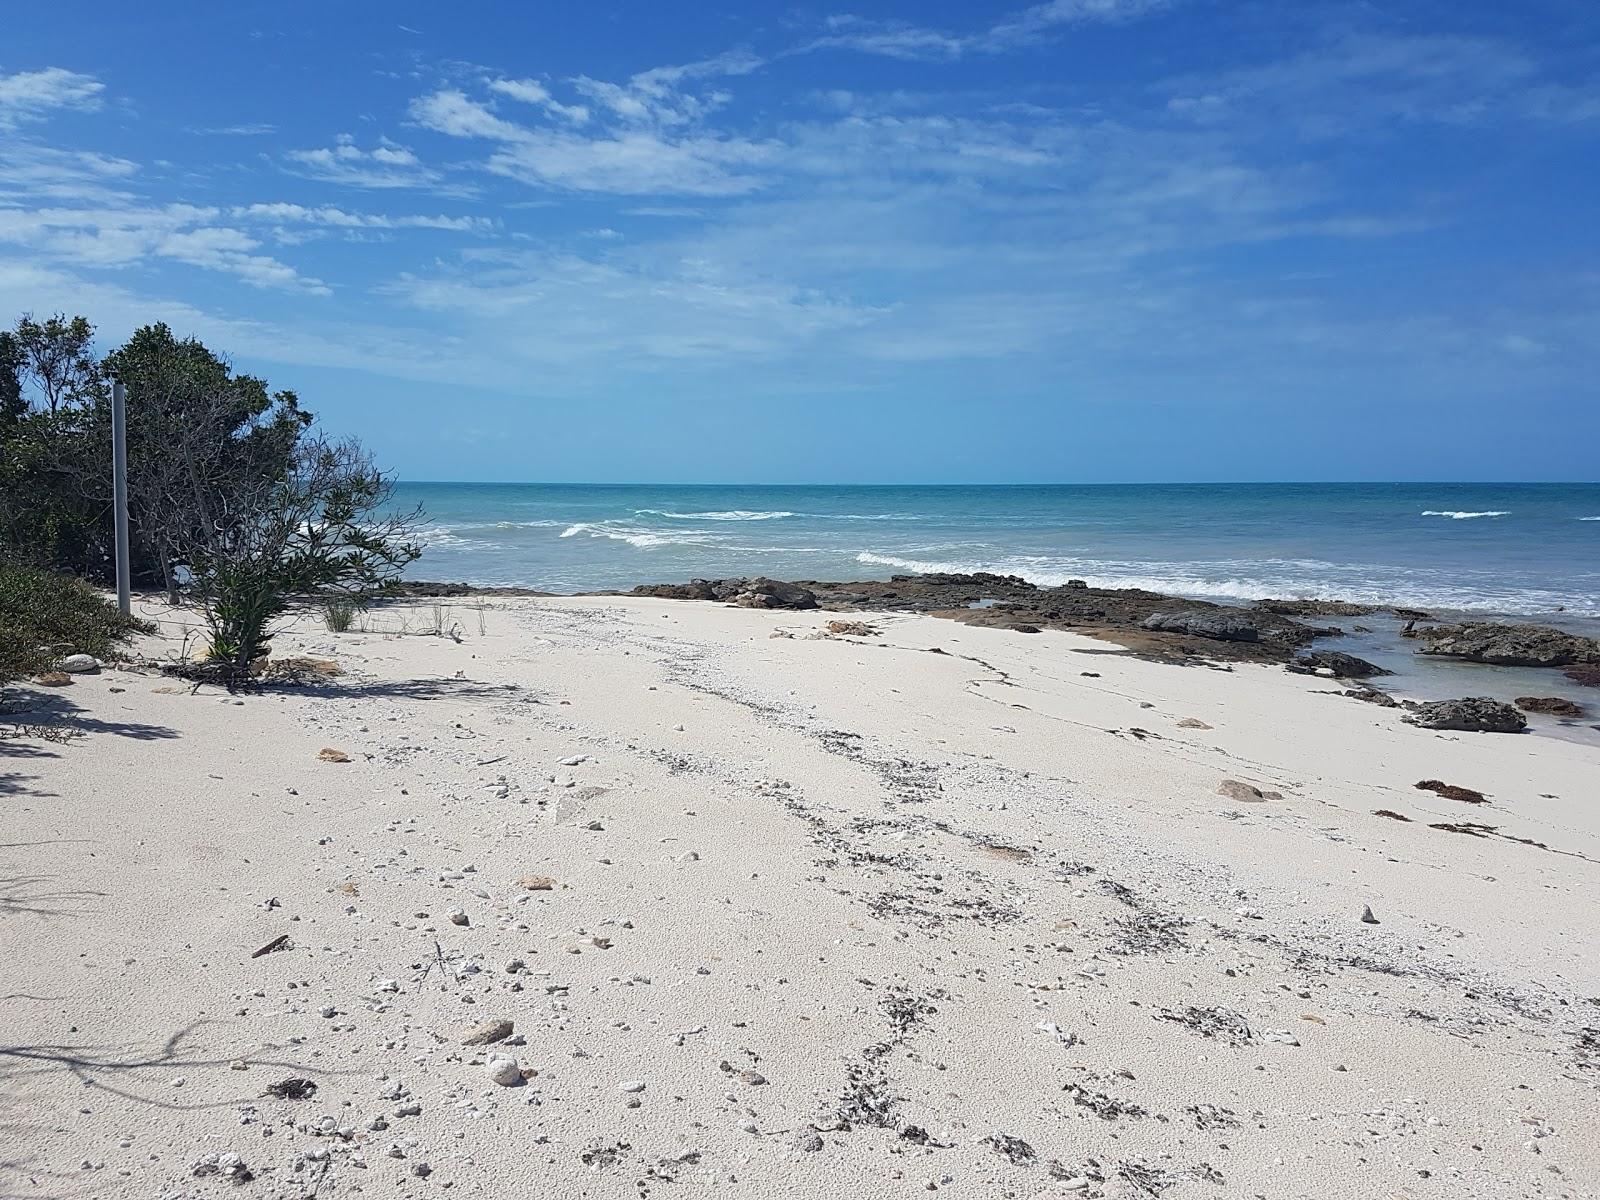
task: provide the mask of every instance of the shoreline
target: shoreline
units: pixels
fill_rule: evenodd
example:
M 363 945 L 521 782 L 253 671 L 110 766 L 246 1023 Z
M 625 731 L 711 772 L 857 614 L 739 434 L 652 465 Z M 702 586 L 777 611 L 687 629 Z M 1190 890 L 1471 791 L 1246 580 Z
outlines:
M 488 598 L 460 640 L 425 633 L 429 601 L 394 602 L 366 630 L 332 635 L 307 611 L 275 643 L 275 654 L 334 660 L 338 676 L 234 696 L 112 666 L 48 697 L 24 720 L 82 727 L 86 736 L 7 763 L 0 866 L 13 879 L 0 945 L 12 967 L 8 1040 L 31 1050 L 0 1096 L 0 1128 L 23 1155 L 0 1179 L 9 1193 L 195 1197 L 367 1193 L 423 1196 L 439 1186 L 510 1200 L 533 1172 L 554 1192 L 630 1195 L 672 1177 L 674 1194 L 902 1197 L 923 1193 L 1173 1199 L 1405 1194 L 1419 1200 L 1600 1194 L 1600 1140 L 1589 1117 L 1600 1060 L 1600 961 L 1590 914 L 1600 897 L 1600 823 L 1589 801 L 1594 753 L 1564 741 L 1418 730 L 1267 663 L 1181 671 L 1062 629 L 1033 635 L 905 613 L 860 614 L 869 631 L 834 632 L 838 613 L 613 596 Z M 182 613 L 146 606 L 167 628 L 140 648 L 156 659 L 180 645 Z M 211 1169 L 235 1154 L 256 1180 L 242 1189 Z M 265 1094 L 288 1078 L 316 1085 L 303 1101 Z M 522 1069 L 512 1087 L 489 1078 L 496 1053 Z M 1483 797 L 1477 804 L 1415 786 L 1433 779 Z
M 1436 701 L 1464 695 L 1486 695 L 1505 703 L 1532 695 L 1577 706 L 1565 714 L 1538 713 L 1532 721 L 1534 731 L 1600 747 L 1600 725 L 1593 722 L 1600 694 L 1554 669 L 1459 661 L 1416 653 L 1411 628 L 1464 624 L 1522 624 L 1534 621 L 1532 614 L 1493 615 L 1469 610 L 1420 610 L 1401 605 L 1368 604 L 1325 597 L 1226 602 L 1143 590 L 1088 587 L 1044 588 L 1017 577 L 984 573 L 972 575 L 897 575 L 888 580 L 833 582 L 798 580 L 786 586 L 809 590 L 820 608 L 842 612 L 920 612 L 968 624 L 1036 631 L 1041 628 L 1070 629 L 1164 662 L 1263 661 L 1287 665 L 1319 650 L 1335 651 L 1377 668 L 1378 678 L 1344 680 L 1364 699 L 1376 690 L 1404 703 Z M 1145 618 L 1165 612 L 1242 616 L 1263 628 L 1247 642 L 1145 629 Z M 746 579 L 639 585 L 628 591 L 584 592 L 574 596 L 649 595 L 678 599 L 715 597 L 732 601 Z M 539 590 L 406 580 L 399 592 L 405 598 L 468 599 L 472 597 L 556 596 Z M 1539 625 L 1585 637 L 1593 621 L 1540 619 Z

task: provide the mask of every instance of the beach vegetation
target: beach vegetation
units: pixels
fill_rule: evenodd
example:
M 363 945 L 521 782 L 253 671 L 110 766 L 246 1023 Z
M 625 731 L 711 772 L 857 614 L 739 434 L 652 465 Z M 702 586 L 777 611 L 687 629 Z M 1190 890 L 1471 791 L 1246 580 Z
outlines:
M 349 603 L 352 613 L 365 600 L 382 593 L 422 551 L 410 538 L 422 520 L 420 510 L 392 511 L 393 482 L 358 443 L 311 433 L 298 439 L 287 470 L 279 477 L 233 493 L 228 508 L 178 546 L 187 575 L 186 590 L 197 604 L 210 637 L 208 658 L 228 680 L 247 680 L 252 662 L 266 653 L 273 626 L 297 599 L 320 599 L 323 605 Z
M 98 591 L 81 580 L 26 565 L 0 565 L 0 680 L 20 678 L 51 670 L 64 656 L 85 653 L 99 659 L 115 656 L 133 635 L 155 631 L 149 623 L 124 615 Z

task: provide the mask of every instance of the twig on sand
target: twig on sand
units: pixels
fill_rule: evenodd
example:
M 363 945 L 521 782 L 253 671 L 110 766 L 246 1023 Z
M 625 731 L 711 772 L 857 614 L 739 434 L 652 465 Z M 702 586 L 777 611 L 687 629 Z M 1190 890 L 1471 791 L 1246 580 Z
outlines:
M 290 948 L 290 937 L 286 934 L 282 934 L 252 953 L 251 958 L 257 958 L 278 951 Z

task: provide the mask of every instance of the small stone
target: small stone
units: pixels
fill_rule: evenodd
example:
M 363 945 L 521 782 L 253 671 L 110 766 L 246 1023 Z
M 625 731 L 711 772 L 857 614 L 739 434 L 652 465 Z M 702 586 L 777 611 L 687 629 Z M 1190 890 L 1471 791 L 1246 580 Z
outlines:
M 92 656 L 85 654 L 74 654 L 63 658 L 57 665 L 59 671 L 74 674 L 90 674 L 97 673 L 100 669 L 100 663 Z
M 485 1066 L 485 1074 L 495 1083 L 503 1087 L 517 1086 L 523 1082 L 523 1074 L 516 1060 L 502 1055 L 495 1055 L 490 1057 Z
M 1201 730 L 1210 730 L 1214 728 L 1207 723 L 1196 718 L 1186 717 L 1179 720 L 1177 724 L 1180 728 L 1185 728 Z
M 802 1137 L 798 1143 L 798 1149 L 805 1152 L 813 1152 L 820 1151 L 824 1144 L 820 1135 L 816 1133 L 811 1133 Z
M 34 682 L 42 686 L 58 687 L 71 685 L 73 681 L 71 675 L 61 671 L 47 671 L 35 676 Z
M 513 1021 L 498 1019 L 469 1026 L 464 1032 L 461 1038 L 461 1044 L 469 1046 L 492 1044 L 509 1038 L 514 1030 Z
M 331 1019 L 337 1015 L 337 1009 L 333 1006 L 323 1006 L 320 1010 L 320 1015 L 326 1019 Z
M 1257 803 L 1283 799 L 1282 794 L 1275 791 L 1265 791 L 1243 781 L 1232 779 L 1225 779 L 1215 788 L 1218 794 L 1238 802 L 1249 803 Z
M 329 747 L 325 747 L 318 752 L 317 757 L 319 761 L 331 763 L 348 763 L 352 761 L 349 755 L 341 750 Z
M 763 1075 L 756 1071 L 749 1069 L 738 1071 L 739 1078 L 748 1085 L 753 1086 L 760 1086 L 766 1084 L 767 1080 Z
M 587 755 L 575 755 L 559 760 L 558 765 L 565 767 L 577 766 L 589 760 Z
M 553 890 L 556 881 L 551 877 L 543 875 L 525 875 L 519 879 L 520 886 L 526 890 L 533 891 L 546 891 Z
M 646 1087 L 645 1081 L 634 1080 L 622 1082 L 619 1086 L 620 1092 L 631 1094 L 643 1092 Z
M 448 911 L 446 915 L 450 923 L 457 926 L 467 926 L 469 923 L 469 919 L 466 913 L 462 910 L 458 908 L 453 908 Z
M 1381 923 L 1375 915 L 1369 905 L 1364 905 L 1360 918 L 1361 922 L 1375 925 Z

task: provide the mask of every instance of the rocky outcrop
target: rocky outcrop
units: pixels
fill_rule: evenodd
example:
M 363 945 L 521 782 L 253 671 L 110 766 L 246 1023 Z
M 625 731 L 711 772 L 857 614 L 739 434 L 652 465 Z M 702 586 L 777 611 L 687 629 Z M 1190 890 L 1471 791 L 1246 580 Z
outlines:
M 1152 614 L 1142 622 L 1142 629 L 1196 636 L 1222 641 L 1254 642 L 1260 640 L 1260 631 L 1254 623 L 1246 617 L 1220 612 L 1164 612 Z
M 1544 697 L 1525 696 L 1516 698 L 1515 706 L 1525 712 L 1579 718 L 1586 714 L 1586 706 L 1563 697 Z
M 819 608 L 816 594 L 804 586 L 763 577 L 714 580 L 696 579 L 687 584 L 640 585 L 632 590 L 633 595 L 672 599 L 719 600 L 743 607 L 798 610 Z
M 1562 667 L 1577 664 L 1600 663 L 1600 641 L 1547 626 L 1485 622 L 1471 622 L 1415 630 L 1407 633 L 1424 643 L 1416 650 L 1420 654 L 1505 666 Z
M 1526 719 L 1516 708 L 1488 697 L 1468 697 L 1431 702 L 1407 704 L 1410 711 L 1403 719 L 1424 729 L 1503 733 L 1518 733 L 1526 729 Z
M 1298 673 L 1315 673 L 1330 674 L 1335 678 L 1366 678 L 1389 675 L 1393 672 L 1351 654 L 1332 650 L 1313 650 L 1303 652 L 1287 664 L 1287 670 Z
M 1364 616 L 1379 611 L 1378 606 L 1334 600 L 1310 599 L 1264 599 L 1256 601 L 1253 607 L 1258 610 L 1286 616 Z
M 838 582 L 801 580 L 787 585 L 764 579 L 695 580 L 685 584 L 645 585 L 632 590 L 635 595 L 724 601 L 761 607 L 799 608 L 815 606 L 836 611 L 901 611 L 934 614 L 973 624 L 1018 630 L 1067 629 L 1112 641 L 1136 652 L 1163 660 L 1284 661 L 1315 638 L 1342 632 L 1318 629 L 1280 614 L 1176 598 L 1141 589 L 1096 588 L 1074 579 L 1059 587 L 1042 588 L 1016 575 L 932 573 L 924 575 L 900 574 L 885 580 Z
M 1591 663 L 1571 666 L 1564 670 L 1565 677 L 1581 686 L 1600 687 L 1600 663 Z

